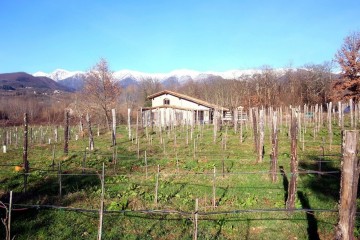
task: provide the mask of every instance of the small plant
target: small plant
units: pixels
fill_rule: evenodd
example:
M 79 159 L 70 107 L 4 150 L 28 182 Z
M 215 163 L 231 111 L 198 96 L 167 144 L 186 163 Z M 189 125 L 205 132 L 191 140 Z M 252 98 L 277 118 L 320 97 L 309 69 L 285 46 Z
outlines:
M 240 200 L 240 206 L 245 207 L 249 207 L 253 206 L 258 203 L 258 198 L 254 195 L 253 197 L 252 195 L 248 193 L 246 198 Z

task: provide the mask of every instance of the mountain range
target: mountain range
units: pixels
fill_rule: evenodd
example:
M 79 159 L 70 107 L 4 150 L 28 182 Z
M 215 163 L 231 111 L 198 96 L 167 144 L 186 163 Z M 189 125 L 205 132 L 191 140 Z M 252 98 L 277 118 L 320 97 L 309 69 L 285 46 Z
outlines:
M 221 72 L 210 71 L 204 72 L 197 71 L 184 69 L 180 69 L 167 73 L 148 73 L 130 70 L 122 70 L 113 72 L 114 79 L 118 81 L 121 86 L 126 87 L 130 85 L 138 84 L 140 81 L 148 79 L 155 79 L 159 81 L 166 86 L 172 84 L 180 84 L 189 80 L 198 81 L 203 80 L 226 79 L 235 79 L 240 80 L 243 76 L 250 75 L 260 72 L 262 70 L 256 70 L 252 69 L 246 70 L 233 70 Z M 70 71 L 62 69 L 57 69 L 50 73 L 41 72 L 37 72 L 32 75 L 38 77 L 42 76 L 50 78 L 56 81 L 60 84 L 75 89 L 80 89 L 83 85 L 83 80 L 87 74 L 85 72 L 77 71 Z
M 250 75 L 254 73 L 260 72 L 261 70 L 252 69 L 244 70 L 232 70 L 221 72 L 210 71 L 202 72 L 193 70 L 183 69 L 178 69 L 180 70 L 175 70 L 168 73 L 148 73 L 130 70 L 122 70 L 113 72 L 113 76 L 119 81 L 123 80 L 127 78 L 131 78 L 135 80 L 140 81 L 143 79 L 150 79 L 148 78 L 156 79 L 162 82 L 174 77 L 180 80 L 180 82 L 183 80 L 187 80 L 190 78 L 194 80 L 200 80 L 208 78 L 208 76 L 215 76 L 220 77 L 224 79 L 238 79 L 245 75 Z M 41 76 L 48 77 L 56 81 L 60 81 L 66 79 L 70 77 L 78 77 L 85 74 L 85 72 L 79 71 L 70 71 L 62 69 L 57 69 L 50 73 L 41 72 L 37 72 L 32 75 L 35 76 Z
M 24 72 L 17 72 L 13 73 L 6 73 L 0 74 L 0 90 L 10 92 L 23 93 L 27 92 L 40 93 L 51 93 L 55 91 L 59 91 L 70 92 L 74 90 L 55 81 L 50 78 L 43 76 L 34 76 Z
M 63 91 L 69 91 L 80 90 L 83 86 L 86 76 L 86 72 L 78 71 L 70 71 L 62 69 L 57 69 L 51 73 L 37 72 L 31 75 L 23 72 L 0 74 L 0 90 L 22 92 L 26 91 L 49 92 L 56 90 Z M 191 70 L 181 69 L 166 73 L 147 73 L 129 70 L 122 70 L 113 72 L 113 75 L 116 81 L 118 81 L 119 85 L 125 88 L 132 85 L 138 85 L 143 80 L 156 80 L 162 83 L 165 87 L 179 85 L 187 81 L 207 81 L 225 79 L 231 79 L 240 80 L 256 73 L 260 73 L 263 71 L 258 69 L 240 70 L 234 70 L 222 72 L 209 71 L 205 72 Z M 281 78 L 288 69 L 274 69 L 274 72 Z M 301 71 L 302 69 L 297 69 L 297 71 Z M 305 72 L 309 70 L 303 69 Z

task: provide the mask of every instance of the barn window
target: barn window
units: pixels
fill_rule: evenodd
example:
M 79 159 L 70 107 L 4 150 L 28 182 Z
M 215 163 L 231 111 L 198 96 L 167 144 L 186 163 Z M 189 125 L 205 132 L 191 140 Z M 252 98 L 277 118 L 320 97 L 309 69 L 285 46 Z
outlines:
M 163 101 L 163 104 L 166 105 L 170 105 L 170 100 L 167 98 L 166 97 Z

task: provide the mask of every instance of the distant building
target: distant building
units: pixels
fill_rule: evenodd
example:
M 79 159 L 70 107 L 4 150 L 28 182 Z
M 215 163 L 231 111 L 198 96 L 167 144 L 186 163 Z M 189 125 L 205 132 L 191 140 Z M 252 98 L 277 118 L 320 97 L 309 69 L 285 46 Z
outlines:
M 164 126 L 184 124 L 213 124 L 214 116 L 218 116 L 219 121 L 223 118 L 229 110 L 226 108 L 209 103 L 205 101 L 182 94 L 166 90 L 153 94 L 147 97 L 152 101 L 152 107 L 142 108 L 143 117 L 144 121 L 143 124 L 160 124 Z

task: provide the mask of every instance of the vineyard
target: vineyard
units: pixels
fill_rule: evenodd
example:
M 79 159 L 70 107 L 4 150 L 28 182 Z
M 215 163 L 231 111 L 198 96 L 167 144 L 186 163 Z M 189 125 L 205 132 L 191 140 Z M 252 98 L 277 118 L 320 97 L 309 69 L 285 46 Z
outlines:
M 223 122 L 215 131 L 213 125 L 181 124 L 164 127 L 136 124 L 131 124 L 131 135 L 127 125 L 116 125 L 116 145 L 112 144 L 112 132 L 98 126 L 94 128 L 94 150 L 89 149 L 88 131 L 80 132 L 78 125 L 71 125 L 68 134 L 68 153 L 64 154 L 64 127 L 29 125 L 28 148 L 29 172 L 24 171 L 23 160 L 23 130 L 21 126 L 4 128 L 1 135 L 4 145 L 0 155 L 0 183 L 1 217 L 4 221 L 1 227 L 0 237 L 4 239 L 7 232 L 17 239 L 96 239 L 99 235 L 105 239 L 333 239 L 339 216 L 341 149 L 341 129 L 355 129 L 358 121 L 356 114 L 338 116 L 335 112 L 325 113 L 315 110 L 313 115 L 308 114 L 309 110 L 299 111 L 294 136 L 291 133 L 291 110 L 285 109 L 277 114 L 277 166 L 273 165 L 273 118 L 275 110 L 261 110 L 237 126 Z M 293 155 L 292 140 L 296 140 L 296 153 L 298 165 L 295 198 L 295 208 L 287 208 L 287 202 L 292 175 L 291 162 Z M 11 195 L 11 226 L 8 220 Z M 354 235 L 359 236 L 359 220 Z M 263 147 L 258 151 L 261 138 Z

